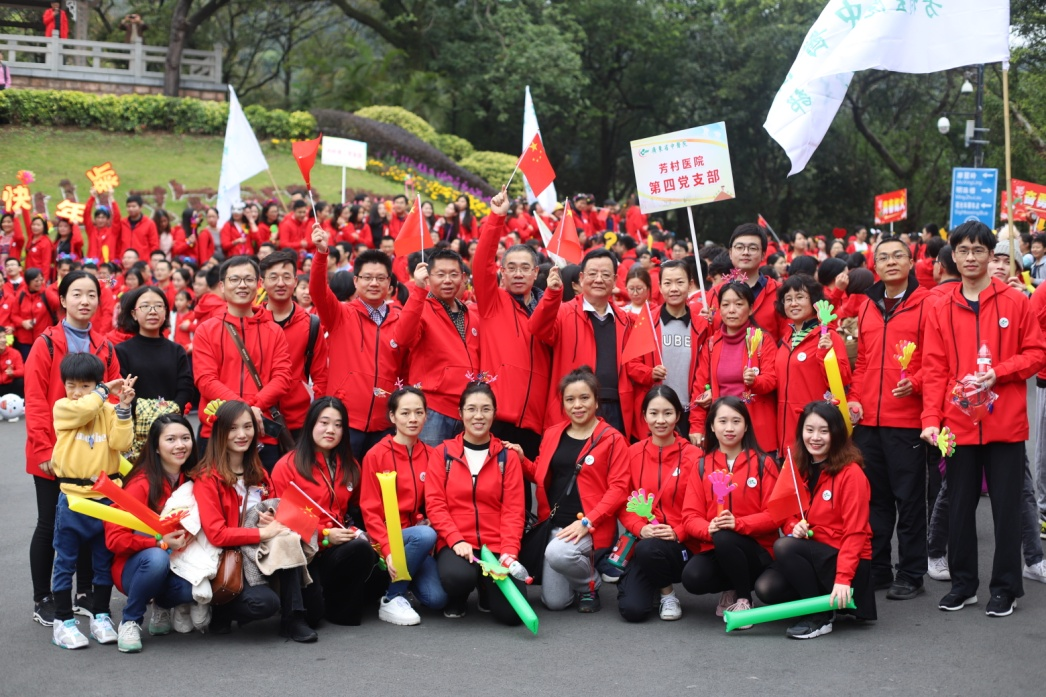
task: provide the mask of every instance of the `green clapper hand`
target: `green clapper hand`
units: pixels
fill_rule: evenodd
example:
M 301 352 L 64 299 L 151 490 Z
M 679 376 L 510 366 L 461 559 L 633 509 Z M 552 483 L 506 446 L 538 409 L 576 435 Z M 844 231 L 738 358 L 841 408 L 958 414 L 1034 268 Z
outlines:
M 648 493 L 642 488 L 637 491 L 633 491 L 626 504 L 626 510 L 635 514 L 640 517 L 648 519 L 654 525 L 660 524 L 652 512 L 653 507 L 654 497 L 653 493 Z
M 820 325 L 821 335 L 823 336 L 827 334 L 829 324 L 837 319 L 837 315 L 834 314 L 834 306 L 826 300 L 819 300 L 814 305 Z

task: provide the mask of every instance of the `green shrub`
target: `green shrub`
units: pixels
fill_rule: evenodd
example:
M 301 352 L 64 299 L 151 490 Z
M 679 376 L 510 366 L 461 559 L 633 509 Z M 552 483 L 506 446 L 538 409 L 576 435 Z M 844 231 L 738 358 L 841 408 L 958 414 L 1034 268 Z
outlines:
M 416 136 L 425 142 L 436 146 L 437 132 L 429 123 L 419 116 L 401 107 L 395 106 L 369 106 L 355 112 L 357 116 L 397 126 Z
M 468 140 L 452 134 L 437 134 L 434 145 L 442 151 L 456 161 L 460 162 L 475 152 L 475 148 Z
M 460 161 L 462 167 L 475 173 L 483 178 L 493 187 L 498 189 L 508 182 L 517 162 L 518 158 L 509 154 L 487 151 L 477 151 Z M 517 174 L 513 181 L 509 191 L 510 195 L 521 195 L 524 191 L 522 178 Z

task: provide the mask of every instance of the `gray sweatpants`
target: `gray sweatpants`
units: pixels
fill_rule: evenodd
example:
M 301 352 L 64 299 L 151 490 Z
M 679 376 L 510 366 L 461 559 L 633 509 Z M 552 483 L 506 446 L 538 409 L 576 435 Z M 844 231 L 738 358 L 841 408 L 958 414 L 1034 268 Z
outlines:
M 588 591 L 590 583 L 594 577 L 598 588 L 600 579 L 593 566 L 593 543 L 591 535 L 587 535 L 577 543 L 563 541 L 554 536 L 563 528 L 555 528 L 552 533 L 552 537 L 545 551 L 541 596 L 543 604 L 550 610 L 562 610 L 568 608 L 573 603 L 576 593 Z
M 1034 430 L 1035 444 L 1032 461 L 1037 487 L 1037 505 L 1040 516 L 1046 517 L 1046 443 L 1042 442 L 1046 434 L 1046 387 L 1036 387 L 1036 399 L 1035 414 L 1032 426 Z

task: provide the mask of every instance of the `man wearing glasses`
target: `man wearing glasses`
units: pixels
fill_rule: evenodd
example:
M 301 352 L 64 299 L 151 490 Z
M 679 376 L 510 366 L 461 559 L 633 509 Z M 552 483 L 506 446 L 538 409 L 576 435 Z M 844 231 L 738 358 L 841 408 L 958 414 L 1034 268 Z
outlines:
M 775 343 L 781 338 L 785 323 L 775 309 L 775 300 L 780 283 L 771 277 L 758 274 L 763 261 L 767 246 L 767 234 L 763 228 L 753 223 L 745 223 L 734 229 L 729 242 L 729 257 L 735 270 L 744 274 L 746 282 L 753 291 L 755 298 L 751 316 L 756 325 L 769 335 L 768 339 Z M 715 306 L 720 286 L 713 288 L 711 303 Z

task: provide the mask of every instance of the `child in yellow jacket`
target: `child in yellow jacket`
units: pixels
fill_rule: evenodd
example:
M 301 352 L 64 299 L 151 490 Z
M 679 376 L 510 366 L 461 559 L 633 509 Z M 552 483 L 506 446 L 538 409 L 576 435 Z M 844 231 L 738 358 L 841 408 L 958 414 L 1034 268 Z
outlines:
M 109 603 L 113 584 L 111 573 L 112 553 L 107 550 L 102 520 L 69 509 L 68 494 L 100 499 L 99 494 L 91 490 L 95 479 L 103 472 L 118 478 L 120 453 L 130 448 L 133 438 L 131 415 L 135 376 L 103 383 L 105 367 L 100 359 L 89 353 L 74 353 L 62 358 L 60 372 L 67 395 L 55 403 L 53 413 L 57 440 L 53 451 L 52 466 L 61 490 L 55 515 L 54 538 L 55 558 L 52 585 L 55 608 L 53 643 L 61 648 L 74 649 L 88 646 L 88 640 L 77 628 L 72 609 L 72 577 L 76 570 L 78 553 L 83 543 L 91 546 L 94 570 L 93 585 L 94 604 L 89 632 L 100 644 L 116 643 L 117 635 L 110 617 Z M 119 404 L 115 407 L 106 401 L 110 393 L 119 396 Z

